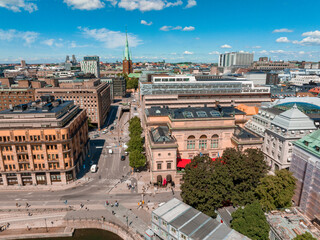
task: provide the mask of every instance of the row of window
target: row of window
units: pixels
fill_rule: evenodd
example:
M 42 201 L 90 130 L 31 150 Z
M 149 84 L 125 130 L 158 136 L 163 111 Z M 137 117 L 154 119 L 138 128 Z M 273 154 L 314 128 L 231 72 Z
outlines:
M 57 140 L 57 139 L 56 135 L 45 135 L 45 140 L 48 141 L 53 141 Z M 41 136 L 39 135 L 30 135 L 30 141 L 39 141 L 41 140 Z M 15 141 L 20 141 L 18 142 L 26 141 L 26 136 L 16 136 L 14 137 Z M 0 142 L 6 142 L 10 141 L 10 136 L 0 136 Z M 62 136 L 62 140 L 64 140 L 68 139 L 68 134 L 64 134 L 60 136 Z
M 210 143 L 211 143 L 210 146 L 211 149 L 215 149 L 219 147 L 219 139 L 212 139 Z M 200 139 L 199 142 L 199 149 L 207 149 L 207 140 L 205 139 Z M 196 141 L 194 140 L 187 140 L 187 149 L 195 149 L 196 143 Z
M 167 168 L 165 169 L 171 169 L 172 167 L 172 163 L 171 162 L 167 162 Z M 157 163 L 157 170 L 161 170 L 162 168 L 162 163 Z

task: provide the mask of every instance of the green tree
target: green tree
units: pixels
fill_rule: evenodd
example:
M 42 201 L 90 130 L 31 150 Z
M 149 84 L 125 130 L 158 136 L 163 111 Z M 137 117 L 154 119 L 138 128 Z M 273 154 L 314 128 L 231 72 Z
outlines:
M 130 152 L 129 157 L 129 165 L 133 168 L 139 168 L 145 166 L 146 162 L 146 160 L 145 156 L 141 153 L 142 152 L 138 150 L 134 150 Z
M 291 200 L 294 194 L 295 185 L 296 179 L 292 175 L 292 173 L 285 169 L 280 170 L 276 172 L 276 176 L 270 175 L 266 176 L 262 178 L 260 183 L 256 190 L 256 194 L 264 210 L 267 211 L 273 210 L 279 208 L 291 207 Z
M 222 156 L 222 160 L 225 164 L 225 168 L 228 168 L 220 174 L 225 174 L 224 177 L 228 177 L 232 180 L 232 184 L 229 190 L 229 201 L 234 205 L 240 205 L 242 206 L 251 203 L 255 200 L 255 190 L 258 185 L 261 178 L 265 176 L 268 170 L 268 167 L 264 159 L 263 153 L 257 149 L 248 149 L 243 152 L 237 150 L 233 148 L 229 148 L 224 151 Z
M 125 81 L 127 81 L 126 86 L 127 89 L 136 89 L 138 88 L 139 80 L 138 78 L 130 78 L 129 80 L 129 78 Z
M 130 152 L 136 150 L 140 150 L 138 151 L 142 152 L 143 148 L 142 138 L 139 136 L 134 136 L 136 137 L 131 137 L 128 143 L 128 146 L 127 151 Z
M 230 186 L 231 182 L 228 178 L 220 177 L 224 174 L 217 174 L 217 172 L 223 171 L 222 163 L 218 161 L 215 164 L 210 157 L 206 156 L 200 156 L 198 155 L 193 158 L 190 164 L 187 165 L 185 169 L 185 173 L 183 176 L 183 183 L 181 186 L 181 196 L 184 202 L 188 204 L 211 217 L 215 218 L 216 214 L 215 209 L 221 206 L 222 202 L 227 196 L 227 187 L 225 186 Z
M 91 118 L 88 118 L 87 123 L 88 121 L 88 127 L 90 130 L 95 128 L 95 126 L 96 125 L 92 124 Z
M 183 201 L 210 216 L 215 217 L 216 215 L 214 211 L 218 208 L 227 205 L 234 205 L 236 206 L 251 203 L 255 200 L 255 190 L 259 183 L 259 179 L 265 176 L 268 168 L 263 157 L 263 153 L 259 150 L 251 149 L 241 152 L 230 148 L 225 150 L 222 157 L 217 159 L 214 162 L 209 156 L 197 156 L 186 166 L 181 187 L 181 194 Z
M 247 205 L 243 208 L 239 208 L 232 214 L 232 218 L 231 227 L 237 231 L 245 235 L 251 239 L 256 240 L 265 240 L 269 239 L 269 232 L 270 228 L 263 211 L 259 202 L 256 201 L 251 204 Z
M 293 240 L 317 240 L 317 239 L 313 237 L 311 233 L 307 232 L 304 233 L 304 234 L 296 236 Z

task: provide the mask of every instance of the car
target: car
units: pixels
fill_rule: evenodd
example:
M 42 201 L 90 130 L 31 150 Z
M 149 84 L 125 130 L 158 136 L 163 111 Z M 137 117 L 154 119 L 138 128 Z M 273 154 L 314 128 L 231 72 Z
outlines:
M 135 112 L 137 109 L 135 106 L 134 108 Z
M 113 125 L 111 128 L 110 126 L 110 131 L 114 130 L 114 129 Z
M 97 172 L 97 165 L 95 164 L 91 166 L 90 171 L 93 173 Z
M 101 132 L 103 133 L 101 134 L 106 134 L 108 132 L 105 130 Z
M 91 137 L 94 139 L 100 137 L 98 136 L 100 135 L 96 134 Z
M 113 153 L 112 149 L 110 149 L 108 150 L 109 154 L 113 154 Z
M 123 154 L 121 157 L 121 161 L 124 161 L 126 158 Z

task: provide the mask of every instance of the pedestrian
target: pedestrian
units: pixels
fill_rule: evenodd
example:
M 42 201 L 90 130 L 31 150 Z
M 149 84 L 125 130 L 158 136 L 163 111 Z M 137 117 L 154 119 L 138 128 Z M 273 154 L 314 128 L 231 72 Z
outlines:
M 174 191 L 173 188 L 171 188 L 172 192 L 173 196 L 174 195 Z

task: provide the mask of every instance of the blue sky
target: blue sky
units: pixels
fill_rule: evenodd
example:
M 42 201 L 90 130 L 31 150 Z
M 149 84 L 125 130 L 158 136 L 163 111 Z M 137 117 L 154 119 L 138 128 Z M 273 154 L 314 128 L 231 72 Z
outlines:
M 217 62 L 219 53 L 234 51 L 244 51 L 255 52 L 255 59 L 261 56 L 267 56 L 275 60 L 295 60 L 318 61 L 320 50 L 320 16 L 318 12 L 320 5 L 320 0 L 311 0 L 302 2 L 297 0 L 270 0 L 266 1 L 258 0 L 225 0 L 221 1 L 211 0 L 0 0 L 0 63 L 9 62 L 17 62 L 25 58 L 29 63 L 40 62 L 57 62 L 64 61 L 66 55 L 75 54 L 79 60 L 85 55 L 99 55 L 102 61 L 114 61 L 122 59 L 125 33 L 125 26 L 127 26 L 132 54 L 134 61 L 154 61 L 165 60 L 169 62 L 191 61 L 198 62 Z

